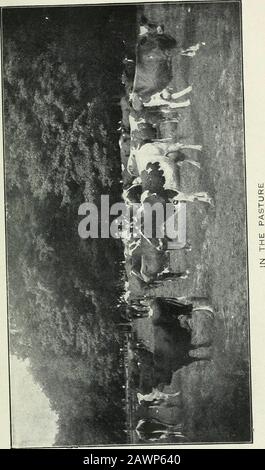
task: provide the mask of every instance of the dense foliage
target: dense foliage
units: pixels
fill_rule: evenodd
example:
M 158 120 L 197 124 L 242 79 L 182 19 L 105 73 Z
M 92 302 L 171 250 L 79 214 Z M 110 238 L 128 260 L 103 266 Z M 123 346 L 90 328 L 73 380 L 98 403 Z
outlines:
M 117 128 L 120 115 L 117 99 L 121 92 L 122 57 L 124 53 L 124 37 L 133 36 L 135 9 L 131 7 L 96 9 L 98 8 L 65 8 L 4 10 L 4 86 L 6 198 L 8 253 L 9 313 L 12 351 L 21 358 L 29 357 L 34 377 L 41 385 L 59 417 L 59 430 L 56 443 L 60 445 L 117 442 L 123 441 L 124 418 L 121 405 L 122 391 L 122 371 L 118 370 L 119 338 L 117 327 L 119 315 L 116 307 L 122 285 L 122 250 L 117 240 L 81 240 L 78 235 L 78 206 L 85 201 L 99 202 L 100 194 L 109 194 L 112 201 L 120 200 L 120 163 Z M 121 21 L 121 16 L 129 19 L 127 24 Z

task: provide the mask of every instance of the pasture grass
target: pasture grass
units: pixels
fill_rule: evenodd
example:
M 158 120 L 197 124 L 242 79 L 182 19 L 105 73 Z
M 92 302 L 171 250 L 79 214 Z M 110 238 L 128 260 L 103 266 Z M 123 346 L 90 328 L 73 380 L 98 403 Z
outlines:
M 195 362 L 175 372 L 168 391 L 182 391 L 185 431 L 191 442 L 247 442 L 251 440 L 251 411 L 249 385 L 249 363 L 250 359 L 249 340 L 246 223 L 245 168 L 241 51 L 239 10 L 237 3 L 215 4 L 147 5 L 139 9 L 139 15 L 143 12 L 152 21 L 164 23 L 166 32 L 176 38 L 179 46 L 184 48 L 199 42 L 205 42 L 194 58 L 182 57 L 173 51 L 173 84 L 178 91 L 192 83 L 191 108 L 181 111 L 181 120 L 177 129 L 173 130 L 173 136 L 184 142 L 204 145 L 201 154 L 191 154 L 201 162 L 201 171 L 184 164 L 180 171 L 181 185 L 186 191 L 207 190 L 214 197 L 215 208 L 208 208 L 201 203 L 189 204 L 187 221 L 188 237 L 192 244 L 192 251 L 185 254 L 176 251 L 172 252 L 171 265 L 173 269 L 188 268 L 191 272 L 189 279 L 165 283 L 158 292 L 161 296 L 207 295 L 214 306 L 215 320 L 213 339 L 212 360 Z M 135 328 L 151 342 L 152 329 L 148 318 L 135 323 Z M 180 421 L 178 408 L 163 411 L 160 418 L 171 423 Z M 198 320 L 194 334 L 198 342 L 205 329 Z M 164 136 L 172 135 L 172 126 L 164 128 Z

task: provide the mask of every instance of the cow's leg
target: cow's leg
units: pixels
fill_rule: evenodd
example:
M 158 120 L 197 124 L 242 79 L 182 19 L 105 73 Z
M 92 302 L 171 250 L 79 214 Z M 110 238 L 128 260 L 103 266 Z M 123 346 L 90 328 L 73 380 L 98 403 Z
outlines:
M 177 299 L 173 298 L 175 299 L 169 298 L 167 298 L 165 299 L 172 303 L 176 302 L 176 304 L 180 304 L 186 306 L 190 306 L 191 304 L 191 302 L 188 297 L 184 296 L 180 297 L 175 298 Z
M 164 300 L 173 305 L 176 305 L 177 307 L 182 306 L 186 307 L 190 307 L 190 316 L 192 313 L 192 309 L 193 297 L 183 296 L 179 296 L 181 297 L 163 297 Z M 158 298 L 154 295 L 145 295 L 145 300 L 149 301 Z M 160 282 L 162 281 L 157 281 Z
M 194 166 L 199 169 L 201 167 L 199 162 L 188 157 L 181 153 L 181 157 L 180 158 L 179 151 L 180 149 L 184 149 L 201 151 L 203 146 L 199 145 L 187 145 L 179 143 L 174 143 L 176 144 L 169 144 L 168 149 L 165 155 L 168 158 L 173 159 L 176 165 L 180 167 L 182 166 L 184 162 L 188 163 L 193 166 Z
M 212 310 L 209 303 L 209 299 L 206 297 L 182 296 L 184 297 L 169 298 L 171 297 L 165 297 L 165 300 L 170 303 L 173 304 L 179 305 L 180 304 L 187 305 L 191 305 L 193 311 L 199 309 L 201 306 L 208 310 Z M 150 299 L 152 298 L 151 296 Z
M 158 280 L 171 280 L 169 281 L 176 279 L 174 278 L 183 279 L 187 279 L 190 273 L 189 270 L 185 270 L 187 271 L 177 273 L 171 272 L 168 273 L 158 274 Z M 156 282 L 155 280 L 154 282 Z
M 192 250 L 192 247 L 190 243 L 186 243 L 186 244 L 184 247 L 182 243 L 176 243 L 174 239 L 175 238 L 171 238 L 166 235 L 165 238 L 165 239 L 167 243 L 171 242 L 170 243 L 174 242 L 174 245 L 173 250 L 185 250 L 183 251 L 188 252 Z M 172 252 L 172 247 L 170 251 Z M 168 251 L 170 250 L 165 250 Z
M 197 167 L 199 170 L 201 167 L 201 166 L 199 162 L 188 158 L 185 158 L 185 160 L 179 161 L 176 162 L 176 165 L 180 166 L 178 167 L 182 167 L 182 166 L 184 162 L 188 163 L 193 166 Z
M 179 192 L 178 195 L 177 195 L 170 199 L 171 203 L 172 201 L 174 205 L 175 204 L 179 202 L 194 202 L 196 200 L 194 195 L 192 194 L 190 194 Z
M 170 393 L 161 392 L 159 393 L 163 394 L 163 398 L 166 400 L 170 399 L 171 398 L 179 396 L 181 392 L 179 391 L 180 392 Z M 161 397 L 162 399 L 162 394 Z
M 166 138 L 157 138 L 151 139 L 151 142 L 168 143 L 166 142 L 170 143 L 173 140 L 172 137 L 168 137 Z
M 174 100 L 175 100 L 191 92 L 192 90 L 192 86 L 188 86 L 188 87 L 178 92 L 172 93 L 171 95 L 171 99 Z
M 190 106 L 191 103 L 189 99 L 185 100 L 187 101 L 180 102 L 170 101 L 168 103 L 169 108 L 172 109 L 185 108 L 189 106 Z
M 208 194 L 207 192 L 197 192 L 199 193 L 194 193 L 195 201 L 198 201 L 207 203 L 212 206 L 214 205 L 213 200 Z
M 182 153 L 180 158 L 179 154 L 179 150 L 171 150 L 166 153 L 166 157 L 171 159 L 174 160 L 174 161 L 177 166 L 182 167 L 183 163 L 185 162 L 190 164 L 191 165 L 195 166 L 195 167 L 200 169 L 201 168 L 201 164 L 195 160 L 192 159 L 183 154 Z
M 154 394 L 154 399 L 157 400 L 167 400 L 171 397 L 175 397 L 179 396 L 181 392 L 179 391 L 174 393 L 170 393 L 162 392 L 156 388 L 154 387 L 152 391 L 153 396 Z
M 188 163 L 200 169 L 201 166 L 199 162 L 195 160 L 191 159 L 184 154 L 178 150 L 175 150 L 169 149 L 166 154 L 165 156 L 170 159 L 174 160 L 175 164 L 180 167 L 182 166 L 184 162 Z M 195 150 L 201 150 L 201 146 L 192 146 L 192 149 Z M 191 148 L 189 145 L 189 149 Z M 185 147 L 180 147 L 183 148 Z
M 202 45 L 205 46 L 205 44 L 204 42 L 200 42 L 196 44 L 191 46 L 185 50 L 182 50 L 180 53 L 180 55 L 185 56 L 193 57 L 195 56 L 197 51 L 199 50 Z
M 196 350 L 203 347 L 203 348 L 207 348 L 211 346 L 212 344 L 212 342 L 210 341 L 208 341 L 203 343 L 196 345 L 198 344 L 193 345 L 193 343 L 190 347 L 190 349 L 191 351 Z
M 193 202 L 197 201 L 207 203 L 211 205 L 213 205 L 213 201 L 211 197 L 205 192 L 190 194 L 179 192 L 177 196 L 175 196 L 170 200 L 175 204 L 179 202 Z
M 169 156 L 170 154 L 178 152 L 180 150 L 185 150 L 183 149 L 190 150 L 195 150 L 200 151 L 202 150 L 202 146 L 200 145 L 190 144 L 186 144 L 178 142 L 167 145 L 169 146 L 165 155 L 165 156 Z
M 195 350 L 191 350 L 193 351 L 190 351 L 189 356 L 189 363 L 191 363 L 201 361 L 212 361 L 212 358 L 210 354 L 209 355 L 209 356 L 202 357 L 198 356 L 194 356 L 192 355 Z
M 161 95 L 161 93 L 156 93 L 150 97 L 149 101 L 143 103 L 145 108 L 156 107 L 160 107 L 166 106 L 171 109 L 184 108 L 190 106 L 190 100 L 188 99 L 185 101 L 181 102 L 177 102 L 166 99 L 164 99 Z
M 150 96 L 149 100 L 144 102 L 144 107 L 148 107 L 146 108 L 153 107 L 162 106 L 166 106 L 169 104 L 169 100 L 164 98 L 163 97 L 161 92 L 157 92 Z
M 167 101 L 176 100 L 181 97 L 184 96 L 192 91 L 192 86 L 189 86 L 184 89 L 178 92 L 174 92 L 172 87 L 166 87 L 160 92 L 156 93 L 150 97 L 155 100 L 160 97 L 163 99 Z
M 160 112 L 162 115 L 163 116 L 172 114 L 172 109 L 168 107 L 162 107 L 160 110 Z M 178 119 L 177 122 L 179 122 L 179 118 L 177 117 L 172 119 Z M 175 114 L 178 116 L 178 113 Z M 165 120 L 165 117 L 164 118 Z M 163 123 L 163 120 L 162 121 Z
M 183 251 L 188 252 L 192 251 L 192 244 L 188 241 L 187 241 L 185 246 L 184 247 L 182 243 L 176 244 L 178 243 L 175 243 L 174 239 L 169 237 L 170 236 L 165 235 L 165 240 L 168 244 L 168 242 L 173 242 L 174 240 L 174 245 L 173 250 L 185 250 Z M 172 252 L 172 248 L 171 250 L 164 250 L 167 252 Z
M 171 89 L 168 87 L 167 87 L 159 93 L 154 95 L 155 99 L 157 99 L 161 98 L 166 101 L 167 101 L 169 105 L 171 102 L 176 100 L 184 96 L 192 91 L 192 87 L 190 86 L 187 87 L 179 92 L 173 92 L 172 94 L 172 89 Z
M 190 351 L 189 352 L 189 356 L 192 361 L 199 361 L 197 360 L 204 361 L 206 360 L 211 361 L 212 359 L 212 351 L 211 344 L 213 343 L 204 343 L 206 344 L 199 345 L 195 347 L 191 347 Z
M 183 428 L 183 424 L 167 424 L 168 428 L 172 434 L 179 436 L 183 435 L 182 434 Z
M 193 312 L 197 312 L 202 311 L 206 313 L 206 314 L 212 318 L 214 317 L 214 315 L 213 308 L 209 305 L 206 304 L 206 305 L 198 307 L 193 307 Z
M 191 295 L 190 300 L 194 307 L 195 308 L 207 305 L 210 305 L 209 298 L 210 297 L 202 296 L 192 296 Z

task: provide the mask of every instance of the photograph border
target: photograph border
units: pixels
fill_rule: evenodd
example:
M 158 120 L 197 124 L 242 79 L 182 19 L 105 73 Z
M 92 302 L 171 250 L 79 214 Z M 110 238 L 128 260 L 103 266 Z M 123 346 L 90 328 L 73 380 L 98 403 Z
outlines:
M 245 77 L 246 73 L 244 51 L 245 51 L 244 38 L 244 23 L 242 3 L 245 4 L 244 0 L 241 4 L 240 0 L 221 0 L 217 1 L 213 0 L 197 1 L 193 0 L 187 1 L 169 1 L 163 2 L 159 1 L 147 2 L 133 2 L 129 1 L 123 2 L 100 2 L 82 3 L 78 2 L 74 3 L 42 3 L 14 5 L 4 5 L 0 4 L 1 9 L 19 8 L 46 7 L 54 8 L 63 7 L 73 7 L 106 6 L 106 4 L 114 5 L 118 7 L 123 4 L 132 5 L 137 5 L 143 3 L 151 4 L 160 3 L 179 3 L 183 4 L 194 3 L 205 3 L 209 4 L 230 3 L 240 3 L 241 54 L 242 66 L 241 70 L 243 87 L 242 93 L 243 105 L 243 130 L 244 166 L 246 209 L 246 228 L 244 232 L 246 236 L 247 266 L 248 300 L 247 298 L 248 310 L 248 330 L 249 342 L 248 353 L 250 360 L 250 367 L 249 369 L 250 377 L 249 381 L 251 426 L 253 429 L 253 382 L 252 365 L 253 361 L 252 356 L 252 332 L 253 330 L 251 322 L 251 293 L 250 258 L 251 254 L 250 245 L 251 241 L 249 235 L 251 228 L 249 221 L 250 216 L 249 212 L 252 205 L 249 199 L 249 194 L 248 155 L 247 133 L 246 114 L 246 90 Z M 194 446 L 198 447 L 205 446 L 212 448 L 215 445 L 219 445 L 229 446 L 251 444 L 255 443 L 254 434 L 252 431 L 252 440 L 245 442 L 217 442 L 181 443 L 177 448 Z M 82 449 L 87 448 L 124 448 L 128 447 L 132 448 L 139 447 L 136 443 L 128 446 L 125 444 L 124 445 L 88 446 L 77 446 Z M 11 412 L 10 393 L 10 374 L 8 374 L 9 402 L 9 412 Z M 177 447 L 173 444 L 168 445 L 162 444 L 158 447 L 165 448 Z M 12 425 L 10 419 L 10 437 L 12 445 Z M 141 447 L 146 448 L 152 448 L 154 447 L 144 443 Z M 9 348 L 8 333 L 6 336 L 7 347 Z M 2 110 L 3 108 L 3 82 L 2 84 Z M 10 370 L 10 359 L 8 354 L 9 372 Z M 2 121 L 2 130 L 4 126 L 4 115 Z M 65 447 L 66 448 L 78 447 L 70 445 Z M 44 448 L 42 447 L 32 447 L 35 449 Z M 5 255 L 5 261 L 7 265 L 6 253 Z M 1 36 L 2 47 L 3 47 L 2 37 Z M 48 448 L 58 448 L 57 446 Z M 1 35 L 3 30 L 1 26 Z M 1 59 L 1 67 L 3 66 Z M 6 233 L 6 225 L 5 227 L 5 235 Z M 1 274 L 1 280 L 3 279 Z

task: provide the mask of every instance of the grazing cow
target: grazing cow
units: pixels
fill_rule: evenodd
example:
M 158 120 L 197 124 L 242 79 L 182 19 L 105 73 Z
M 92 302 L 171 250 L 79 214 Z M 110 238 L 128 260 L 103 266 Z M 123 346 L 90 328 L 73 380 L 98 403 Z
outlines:
M 172 280 L 175 278 L 186 278 L 188 275 L 188 271 L 178 272 L 179 273 L 170 272 L 168 267 L 169 261 L 168 253 L 160 249 L 158 249 L 154 242 L 152 238 L 152 244 L 148 239 L 142 238 L 141 249 L 142 253 L 141 260 L 141 265 L 140 274 L 141 278 L 146 284 L 153 285 L 158 285 L 164 280 Z
M 164 198 L 151 194 L 148 198 L 146 194 L 145 202 L 138 210 L 138 218 L 140 218 L 140 223 L 138 229 L 138 238 L 125 241 L 126 253 L 126 265 L 130 280 L 133 278 L 135 290 L 140 292 L 148 287 L 156 287 L 165 280 L 172 280 L 175 278 L 187 278 L 188 272 L 184 269 L 176 273 L 170 272 L 169 265 L 169 253 L 166 248 L 169 238 L 163 226 L 165 224 L 167 213 L 161 212 L 161 219 L 156 220 L 156 210 L 151 215 L 150 210 L 159 201 L 162 205 L 163 210 L 166 202 L 166 198 L 175 194 L 166 189 Z M 138 185 L 134 185 L 126 191 L 124 198 L 127 203 L 130 196 L 130 203 L 137 203 L 141 197 Z M 190 249 L 188 245 L 184 248 Z M 151 204 L 148 207 L 146 203 Z M 160 230 L 159 234 L 156 230 Z M 143 226 L 141 222 L 144 222 Z
M 137 204 L 139 205 L 139 210 L 142 211 L 141 205 L 148 202 L 151 206 L 159 202 L 165 207 L 165 204 L 175 197 L 178 193 L 174 190 L 170 189 L 165 189 L 165 179 L 163 171 L 160 166 L 159 162 L 147 164 L 146 170 L 141 173 L 141 177 L 138 177 L 133 180 L 131 185 L 123 191 L 123 198 L 127 205 L 132 208 Z M 179 158 L 186 158 L 180 155 Z
M 201 298 L 191 298 L 193 305 L 186 299 L 180 299 L 156 297 L 150 300 L 139 300 L 142 309 L 149 304 L 149 317 L 151 315 L 153 327 L 154 341 L 153 352 L 148 351 L 144 348 L 135 348 L 135 354 L 139 357 L 140 378 L 139 389 L 141 393 L 138 396 L 140 402 L 149 402 L 149 406 L 173 406 L 172 399 L 177 407 L 181 404 L 177 394 L 165 394 L 156 389 L 166 385 L 170 385 L 173 373 L 184 366 L 186 366 L 195 361 L 204 360 L 210 360 L 212 356 L 212 352 L 210 348 L 212 339 L 208 338 L 207 343 L 203 338 L 200 343 L 192 344 L 193 333 L 191 320 L 195 311 L 200 311 L 203 315 L 207 314 L 212 316 L 212 310 L 206 299 Z M 146 371 L 148 371 L 147 377 L 145 377 Z
M 162 31 L 155 30 L 151 31 L 149 30 L 139 38 L 136 50 L 136 67 L 133 88 L 133 94 L 137 96 L 143 102 L 148 102 L 151 96 L 155 93 L 162 91 L 170 82 L 172 78 L 172 70 L 170 52 L 176 45 L 176 40 Z
M 172 37 L 164 33 L 163 27 L 154 25 L 151 27 L 143 25 L 136 49 L 136 65 L 134 81 L 131 96 L 132 107 L 137 111 L 141 110 L 145 107 L 149 107 L 166 106 L 172 108 L 182 108 L 190 105 L 189 99 L 183 102 L 176 102 L 177 99 L 185 95 L 191 91 L 191 87 L 187 87 L 184 91 L 174 93 L 168 87 L 172 77 L 171 50 L 176 47 L 176 40 Z
M 147 169 L 152 169 L 151 173 L 145 172 L 142 173 L 143 183 L 141 178 L 136 178 L 131 186 L 124 190 L 123 195 L 124 200 L 129 207 L 135 212 L 137 218 L 142 220 L 142 224 L 145 229 L 148 223 L 149 233 L 153 238 L 162 237 L 160 244 L 161 249 L 167 249 L 167 242 L 172 239 L 172 234 L 170 234 L 167 228 L 171 227 L 170 222 L 175 229 L 176 215 L 179 208 L 172 204 L 179 193 L 173 190 L 168 189 L 164 189 L 164 183 L 165 179 L 162 171 L 159 167 L 158 163 L 148 165 Z M 191 250 L 191 245 L 188 241 L 185 246 L 181 243 L 177 244 L 176 234 L 174 232 L 174 249 L 180 249 L 184 248 L 187 252 Z M 171 201 L 171 211 L 169 211 L 167 206 Z M 158 215 L 155 214 L 158 209 Z M 149 210 L 152 209 L 152 214 Z
M 188 305 L 184 305 L 172 299 L 165 299 L 158 297 L 150 302 L 150 308 L 152 312 L 152 321 L 154 329 L 154 342 L 155 346 L 153 360 L 154 358 L 154 387 L 163 384 L 168 386 L 171 382 L 173 372 L 198 360 L 210 360 L 209 356 L 190 353 L 200 348 L 210 347 L 210 342 L 194 345 L 191 343 L 192 337 L 192 332 L 188 322 L 185 326 L 184 318 L 188 319 L 192 317 L 192 304 Z M 204 308 L 208 308 L 205 304 Z
M 167 250 L 167 243 L 169 239 L 163 226 L 166 221 L 165 218 L 173 215 L 159 210 L 160 214 L 156 221 L 156 211 L 152 210 L 153 205 L 158 202 L 165 206 L 165 198 L 151 195 L 145 199 L 146 203 L 141 206 L 138 202 L 141 197 L 139 186 L 136 184 L 124 191 L 124 199 L 131 209 L 134 202 L 138 205 L 136 207 L 137 211 L 133 221 L 134 235 L 129 236 L 124 240 L 125 248 L 125 261 L 126 269 L 131 280 L 132 276 L 137 285 L 134 287 L 144 288 L 144 284 L 148 284 L 150 287 L 154 287 L 166 279 L 171 280 L 176 277 L 183 277 L 187 275 L 186 270 L 176 273 L 170 272 L 169 267 L 169 253 Z M 173 211 L 176 207 L 172 205 Z M 167 198 L 168 191 L 165 191 Z M 150 212 L 151 207 L 152 213 Z
M 183 164 L 183 160 L 197 167 L 200 167 L 199 163 L 186 157 L 179 153 L 180 149 L 202 150 L 200 145 L 194 145 L 177 143 L 159 142 L 144 144 L 140 149 L 135 152 L 135 158 L 133 158 L 131 153 L 129 159 L 127 169 L 130 174 L 141 178 L 144 191 L 146 190 L 144 180 L 148 181 L 149 187 L 153 179 L 157 182 L 151 186 L 154 188 L 151 191 L 160 195 L 160 189 L 162 184 L 164 190 L 165 189 L 171 190 L 177 192 L 172 197 L 172 202 L 190 202 L 199 201 L 212 204 L 212 200 L 205 191 L 191 194 L 186 194 L 179 191 L 179 173 L 178 166 Z M 160 180 L 159 187 L 154 186 L 157 184 L 158 168 L 160 175 Z
M 131 99 L 132 105 L 135 110 L 139 111 L 147 107 L 160 106 L 164 106 L 172 108 L 186 107 L 190 105 L 190 99 L 178 104 L 176 100 L 185 95 L 191 91 L 191 87 L 187 87 L 184 91 L 174 93 L 168 86 L 172 78 L 171 50 L 177 47 L 176 39 L 164 33 L 164 26 L 151 23 L 144 17 L 140 24 L 140 32 L 136 50 L 136 66 Z M 194 46 L 192 46 L 186 50 L 179 50 L 181 55 L 186 55 L 193 56 L 203 43 L 199 43 Z
M 132 237 L 130 241 L 128 238 L 125 242 L 125 264 L 126 270 L 131 279 L 133 277 L 136 284 L 140 290 L 146 283 L 151 287 L 156 287 L 164 280 L 171 280 L 177 277 L 186 278 L 188 273 L 185 269 L 175 272 L 170 272 L 169 266 L 170 262 L 169 252 L 167 249 L 167 245 L 169 238 L 166 233 L 163 235 L 163 227 L 160 227 L 160 219 L 156 225 L 156 217 L 151 217 L 148 210 L 148 216 L 144 215 L 146 221 L 143 229 L 140 223 L 136 236 L 137 238 Z M 184 250 L 191 250 L 188 243 L 184 248 Z M 164 222 L 164 214 L 163 213 L 161 219 L 162 225 Z M 146 205 L 143 206 L 145 213 Z M 149 233 L 145 232 L 148 227 Z M 180 244 L 179 249 L 183 246 Z M 156 230 L 160 230 L 159 234 Z M 161 199 L 162 203 L 165 200 Z M 152 201 L 150 197 L 151 205 Z M 160 232 L 162 237 L 160 238 Z
M 148 252 L 148 256 L 143 255 L 143 257 L 135 254 L 127 255 L 125 266 L 128 278 L 128 286 L 124 295 L 124 300 L 130 307 L 133 301 L 140 301 L 144 298 L 149 298 L 154 289 L 158 288 L 166 282 L 171 282 L 173 279 L 182 277 L 183 278 L 187 277 L 188 272 L 184 271 L 181 273 L 170 272 L 167 266 L 169 263 L 168 254 L 160 250 L 153 251 L 151 256 Z M 141 316 L 139 317 L 149 316 L 148 309 L 140 304 L 137 304 L 133 310 L 132 314 L 134 317 Z M 147 259 L 151 260 L 151 269 L 146 263 Z M 161 251 L 161 257 L 158 255 Z
M 147 287 L 157 287 L 165 280 L 172 280 L 175 278 L 184 278 L 188 275 L 186 271 L 177 273 L 170 272 L 169 267 L 169 259 L 168 252 L 160 249 L 158 243 L 160 242 L 156 239 L 149 239 L 142 236 L 141 242 L 135 252 L 130 256 L 129 260 L 130 262 L 129 271 L 136 284 L 136 291 L 137 288 L 146 290 Z
M 147 171 L 147 165 L 151 163 L 159 163 L 165 179 L 165 188 L 173 189 L 177 190 L 179 177 L 178 170 L 178 166 L 183 163 L 183 154 L 181 154 L 181 159 L 179 159 L 179 151 L 183 149 L 197 150 L 199 151 L 203 148 L 199 145 L 195 145 L 179 143 L 173 143 L 167 141 L 163 142 L 148 142 L 141 146 L 141 148 L 135 152 L 135 157 L 132 161 L 129 157 L 128 166 L 128 171 L 132 173 L 135 177 L 140 176 L 143 171 Z M 198 167 L 200 166 L 198 162 L 185 158 L 186 161 Z

